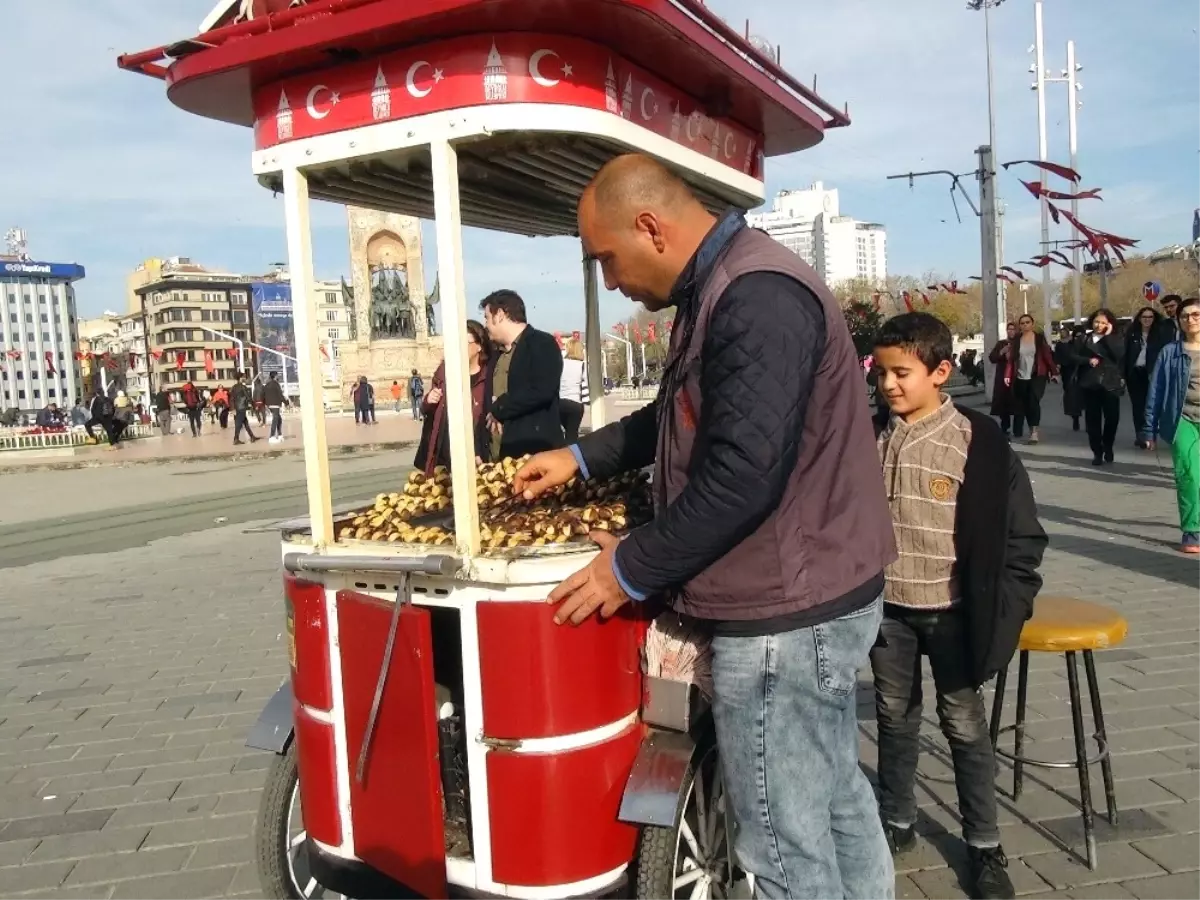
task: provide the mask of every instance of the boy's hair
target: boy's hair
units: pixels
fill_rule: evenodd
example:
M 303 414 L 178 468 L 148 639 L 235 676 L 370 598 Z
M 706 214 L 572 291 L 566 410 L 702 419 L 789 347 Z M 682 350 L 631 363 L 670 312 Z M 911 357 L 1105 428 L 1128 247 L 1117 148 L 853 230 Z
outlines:
M 932 372 L 943 362 L 949 362 L 953 354 L 953 340 L 950 330 L 941 320 L 930 314 L 922 312 L 913 312 L 899 315 L 887 320 L 882 326 L 874 342 L 875 348 L 897 347 L 916 356 Z

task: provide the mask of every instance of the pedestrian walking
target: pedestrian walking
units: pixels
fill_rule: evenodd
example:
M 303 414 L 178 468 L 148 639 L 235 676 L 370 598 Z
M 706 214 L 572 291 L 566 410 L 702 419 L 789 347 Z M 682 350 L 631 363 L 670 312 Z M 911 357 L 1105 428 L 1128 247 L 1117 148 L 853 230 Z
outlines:
M 202 432 L 202 420 L 201 416 L 204 404 L 203 399 L 193 382 L 189 379 L 180 391 L 193 438 L 198 437 Z
M 1013 342 L 1018 332 L 1016 324 L 1009 321 L 1006 326 L 1007 336 L 993 347 L 989 355 L 989 361 L 995 366 L 993 382 L 990 414 L 998 418 L 1003 434 L 1008 436 L 1011 430 L 1013 413 L 1015 409 L 1012 387 L 1007 374 L 1009 357 L 1013 350 Z
M 112 400 L 105 392 L 98 392 L 93 395 L 90 411 L 90 417 L 85 424 L 85 430 L 88 436 L 94 443 L 99 443 L 93 428 L 100 426 L 107 437 L 110 433 L 111 423 L 115 410 Z
M 1006 384 L 1011 386 L 1015 403 L 1013 422 L 1013 437 L 1021 438 L 1026 421 L 1030 428 L 1029 443 L 1036 444 L 1040 439 L 1041 402 L 1048 381 L 1057 380 L 1058 372 L 1052 351 L 1041 330 L 1037 328 L 1033 317 L 1025 314 L 1018 319 L 1018 335 L 1010 341 L 1010 349 L 1007 360 Z
M 1063 413 L 1072 420 L 1074 431 L 1080 431 L 1080 421 L 1083 414 L 1083 403 L 1078 381 L 1080 370 L 1076 362 L 1080 348 L 1087 332 L 1083 325 L 1077 325 L 1070 331 L 1063 329 L 1060 334 L 1060 339 L 1054 348 L 1055 362 L 1059 369 L 1060 380 L 1063 388 Z
M 422 379 L 417 370 L 413 368 L 408 383 L 408 395 L 413 417 L 417 420 L 421 419 L 423 415 L 423 404 L 425 393 L 425 387 Z
M 1125 336 L 1124 359 L 1124 375 L 1129 394 L 1135 432 L 1135 447 L 1145 447 L 1141 436 L 1145 429 L 1145 408 L 1149 385 L 1149 355 L 1151 336 L 1162 317 L 1154 308 L 1147 306 L 1139 310 Z
M 247 383 L 248 377 L 246 373 L 242 371 L 230 393 L 231 405 L 233 410 L 235 422 L 233 444 L 238 445 L 245 443 L 240 438 L 243 429 L 253 444 L 259 439 L 253 434 L 249 424 L 249 417 L 253 404 L 253 395 L 251 389 Z
M 896 856 L 913 847 L 918 810 L 915 795 L 923 704 L 921 668 L 926 658 L 936 687 L 936 711 L 950 748 L 964 840 L 968 850 L 970 895 L 979 898 L 1015 898 L 998 827 L 995 757 L 980 687 L 1009 665 L 1043 580 L 1038 572 L 1048 540 L 1038 518 L 1032 487 L 1023 465 L 993 421 L 970 408 L 956 406 L 941 390 L 950 376 L 951 330 L 927 313 L 907 313 L 885 322 L 876 340 L 875 357 L 892 416 L 877 440 L 900 557 L 887 567 L 883 622 L 870 656 L 875 688 L 880 807 L 889 846 Z
M 110 433 L 110 447 L 117 448 L 124 434 L 132 423 L 134 419 L 134 408 L 131 400 L 123 390 L 118 390 L 114 403 L 114 413 L 111 420 Z
M 1151 374 L 1145 413 L 1145 425 L 1140 437 L 1151 450 L 1159 437 L 1171 443 L 1181 534 L 1180 551 L 1190 554 L 1200 554 L 1200 299 L 1188 298 L 1177 305 L 1178 338 L 1161 349 Z
M 254 414 L 261 426 L 265 426 L 266 422 L 265 385 L 260 375 L 255 377 L 252 383 L 252 401 Z
M 575 446 L 538 454 L 516 474 L 515 488 L 530 498 L 577 477 L 598 478 L 653 464 L 657 516 L 622 539 L 595 532 L 601 553 L 551 593 L 556 622 L 579 624 L 598 611 L 603 618 L 655 594 L 712 629 L 713 714 L 738 860 L 755 878 L 755 894 L 765 898 L 881 898 L 894 896 L 894 872 L 873 791 L 860 767 L 855 694 L 857 675 L 880 631 L 884 567 L 896 558 L 895 542 L 854 345 L 837 300 L 811 267 L 732 210 L 717 220 L 675 174 L 645 155 L 620 155 L 602 167 L 579 199 L 578 227 L 586 255 L 599 261 L 605 285 L 641 302 L 652 313 L 676 306 L 674 351 L 664 373 L 658 401 L 582 438 Z
M 1152 329 L 1148 340 L 1147 363 L 1148 370 L 1152 371 L 1159 355 L 1166 346 L 1176 341 L 1180 334 L 1177 312 L 1182 302 L 1181 296 L 1177 294 L 1170 294 L 1162 297 L 1163 316 L 1157 321 Z
M 366 375 L 361 375 L 353 390 L 352 395 L 355 408 L 355 422 L 363 424 L 375 424 L 375 413 L 374 388 L 369 382 Z
M 572 445 L 578 440 L 580 427 L 589 398 L 584 346 L 581 340 L 573 337 L 565 341 L 563 353 L 563 366 L 559 390 L 560 419 L 567 444 Z
M 278 380 L 276 371 L 271 371 L 267 381 L 263 388 L 263 402 L 271 417 L 271 421 L 268 442 L 272 444 L 283 442 L 282 425 L 282 408 L 289 403 Z
M 399 414 L 401 407 L 402 390 L 397 380 L 394 380 L 390 388 L 390 392 L 392 399 L 394 412 Z
M 168 436 L 171 432 L 172 408 L 169 392 L 161 384 L 154 396 L 154 401 L 157 423 L 163 436 Z
M 1077 353 L 1076 362 L 1080 368 L 1079 383 L 1084 409 L 1085 426 L 1093 456 L 1092 465 L 1099 466 L 1114 461 L 1114 443 L 1120 420 L 1120 398 L 1125 393 L 1124 370 L 1124 342 L 1115 332 L 1117 317 L 1108 309 L 1099 309 L 1089 319 L 1090 332 Z
M 216 411 L 218 423 L 222 429 L 227 429 L 230 409 L 230 403 L 229 392 L 224 386 L 219 384 L 212 394 L 212 403 Z

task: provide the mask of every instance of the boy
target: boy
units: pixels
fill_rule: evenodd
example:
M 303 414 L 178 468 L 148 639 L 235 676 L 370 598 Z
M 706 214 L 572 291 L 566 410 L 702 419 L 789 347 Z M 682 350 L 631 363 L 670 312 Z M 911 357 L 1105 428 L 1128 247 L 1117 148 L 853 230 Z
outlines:
M 908 313 L 885 322 L 874 345 L 875 368 L 892 417 L 877 438 L 900 556 L 886 569 L 885 608 L 879 639 L 871 653 L 879 737 L 879 780 L 881 813 L 888 841 L 895 855 L 913 846 L 917 809 L 914 797 L 922 709 L 921 656 L 927 657 L 936 687 L 936 711 L 951 750 L 964 837 L 969 849 L 970 887 L 976 898 L 1014 898 L 997 827 L 994 756 L 980 686 L 1009 664 L 1042 581 L 1037 571 L 1048 539 L 1038 521 L 1032 489 L 1023 466 L 992 419 L 974 410 L 956 407 L 940 390 L 951 373 L 952 337 L 946 325 L 927 313 Z

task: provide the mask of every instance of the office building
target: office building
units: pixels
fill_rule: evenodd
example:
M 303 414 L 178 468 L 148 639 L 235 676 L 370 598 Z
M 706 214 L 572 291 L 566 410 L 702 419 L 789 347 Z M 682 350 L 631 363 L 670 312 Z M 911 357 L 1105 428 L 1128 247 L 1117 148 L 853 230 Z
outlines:
M 250 301 L 252 280 L 239 275 L 201 270 L 189 260 L 185 265 L 163 264 L 160 278 L 136 289 L 145 321 L 146 343 L 150 360 L 148 374 L 152 391 L 163 385 L 178 402 L 180 386 L 190 380 L 202 391 L 230 385 L 241 368 L 255 374 L 257 367 L 252 345 L 256 340 Z
M 0 256 L 0 402 L 5 409 L 14 408 L 27 413 L 36 412 L 52 402 L 68 410 L 83 393 L 75 347 L 78 332 L 74 283 L 85 277 L 85 269 L 78 264 L 32 261 L 24 251 L 24 238 L 22 232 L 19 241 L 8 241 L 13 253 Z
M 862 279 L 882 285 L 887 277 L 886 252 L 886 228 L 880 224 L 865 222 L 841 214 L 838 189 L 826 189 L 821 181 L 806 189 L 780 192 L 774 199 L 771 210 L 747 216 L 748 224 L 763 230 L 816 269 L 827 284 L 834 285 L 855 279 Z

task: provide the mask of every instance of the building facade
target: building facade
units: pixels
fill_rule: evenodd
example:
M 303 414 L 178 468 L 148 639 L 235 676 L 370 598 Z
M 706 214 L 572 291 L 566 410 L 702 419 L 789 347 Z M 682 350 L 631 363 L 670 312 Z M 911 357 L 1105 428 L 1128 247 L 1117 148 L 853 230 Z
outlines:
M 39 410 L 51 403 L 68 410 L 82 395 L 82 385 L 75 353 L 78 331 L 74 283 L 85 277 L 85 269 L 80 265 L 33 261 L 20 256 L 0 256 L 0 400 L 4 409 L 15 408 L 27 413 Z
M 180 388 L 190 380 L 202 391 L 230 385 L 241 368 L 256 375 L 257 365 L 252 345 L 256 340 L 251 304 L 251 279 L 226 273 L 206 272 L 176 272 L 165 268 L 161 279 L 137 289 L 141 302 L 149 361 L 148 374 L 151 392 L 164 386 L 176 403 L 180 398 Z
M 886 228 L 880 224 L 863 222 L 841 214 L 838 189 L 826 189 L 821 181 L 806 189 L 780 192 L 774 199 L 770 210 L 746 216 L 750 225 L 762 229 L 817 270 L 827 284 L 832 285 L 855 279 L 862 279 L 882 285 L 887 277 L 886 248 Z

